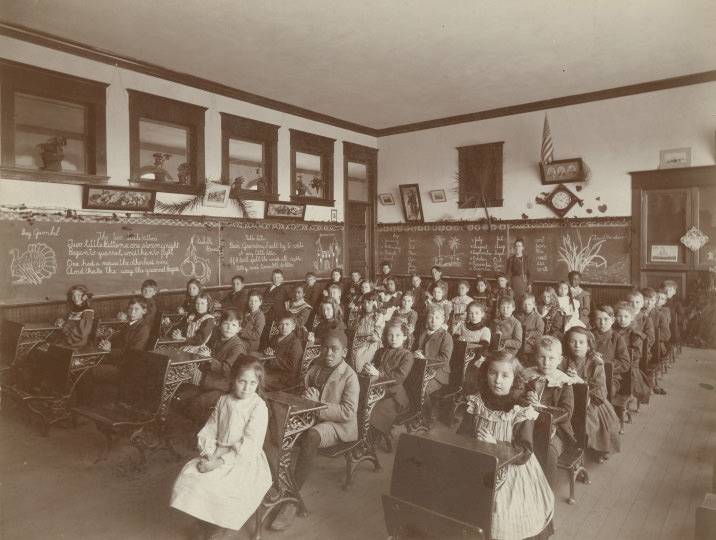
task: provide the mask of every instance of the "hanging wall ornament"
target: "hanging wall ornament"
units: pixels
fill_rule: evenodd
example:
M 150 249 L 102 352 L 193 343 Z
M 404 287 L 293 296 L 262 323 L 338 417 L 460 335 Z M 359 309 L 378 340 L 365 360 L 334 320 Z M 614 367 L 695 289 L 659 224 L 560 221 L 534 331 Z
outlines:
M 695 252 L 702 248 L 709 240 L 709 237 L 703 233 L 696 227 L 692 227 L 680 240 L 682 244 L 692 251 Z

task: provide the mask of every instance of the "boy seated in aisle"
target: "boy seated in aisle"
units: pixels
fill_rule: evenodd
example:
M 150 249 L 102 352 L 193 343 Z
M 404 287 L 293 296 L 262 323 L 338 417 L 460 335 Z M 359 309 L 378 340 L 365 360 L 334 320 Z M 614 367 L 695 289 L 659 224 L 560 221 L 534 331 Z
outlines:
M 227 293 L 221 300 L 221 305 L 225 308 L 232 308 L 238 311 L 239 315 L 246 310 L 248 301 L 248 291 L 244 289 L 244 277 L 240 275 L 236 275 L 231 278 L 232 290 Z
M 303 354 L 303 347 L 299 338 L 295 333 L 296 325 L 296 317 L 286 312 L 277 321 L 278 334 L 271 337 L 268 346 L 263 353 L 270 358 L 264 364 L 266 375 L 264 382 L 264 390 L 268 392 L 286 389 L 298 384 L 299 367 Z
M 258 291 L 252 290 L 248 295 L 248 299 L 247 303 L 248 309 L 244 312 L 243 326 L 239 333 L 239 337 L 247 343 L 249 351 L 254 352 L 259 351 L 260 341 L 266 324 L 265 315 L 261 309 L 262 301 L 262 296 Z
M 677 283 L 673 280 L 665 280 L 662 285 L 666 295 L 666 306 L 669 310 L 671 315 L 671 324 L 670 328 L 671 336 L 671 345 L 678 348 L 681 344 L 681 339 L 682 331 L 685 326 L 686 319 L 684 306 L 677 294 Z
M 521 323 L 513 316 L 515 308 L 515 302 L 511 297 L 506 296 L 501 298 L 497 306 L 497 313 L 495 318 L 492 323 L 492 336 L 494 340 L 499 338 L 499 348 L 506 350 L 510 355 L 515 356 L 522 346 L 523 335 Z
M 309 369 L 304 381 L 306 389 L 303 394 L 303 398 L 324 403 L 328 407 L 318 413 L 318 423 L 300 435 L 295 446 L 298 450 L 294 473 L 296 487 L 300 490 L 309 476 L 317 450 L 343 442 L 355 441 L 358 437 L 357 414 L 360 387 L 357 375 L 345 361 L 348 352 L 346 334 L 337 330 L 330 330 L 325 334 L 321 347 L 321 355 L 319 360 L 314 362 Z M 282 505 L 271 525 L 271 529 L 279 531 L 287 529 L 295 517 L 297 509 L 293 502 L 287 502 Z

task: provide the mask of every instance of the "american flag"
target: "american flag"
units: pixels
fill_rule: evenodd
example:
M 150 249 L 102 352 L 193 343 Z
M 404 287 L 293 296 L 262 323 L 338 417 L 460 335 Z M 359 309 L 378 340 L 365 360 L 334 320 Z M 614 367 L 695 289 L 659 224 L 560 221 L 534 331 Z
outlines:
M 545 112 L 545 118 L 544 122 L 542 142 L 541 149 L 541 159 L 542 163 L 546 165 L 554 160 L 553 152 L 553 148 L 551 134 L 548 121 L 547 115 Z

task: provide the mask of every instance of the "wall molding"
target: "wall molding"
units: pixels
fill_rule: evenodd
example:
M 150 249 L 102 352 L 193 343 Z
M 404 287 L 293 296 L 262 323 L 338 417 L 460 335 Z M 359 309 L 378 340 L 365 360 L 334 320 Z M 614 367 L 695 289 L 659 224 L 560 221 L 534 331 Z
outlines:
M 0 34 L 9 37 L 133 71 L 242 101 L 277 111 L 377 138 L 430 129 L 580 104 L 716 81 L 716 70 L 657 80 L 509 106 L 482 111 L 378 129 L 354 123 L 208 80 L 184 73 L 171 70 L 133 58 L 114 53 L 22 26 L 0 21 Z

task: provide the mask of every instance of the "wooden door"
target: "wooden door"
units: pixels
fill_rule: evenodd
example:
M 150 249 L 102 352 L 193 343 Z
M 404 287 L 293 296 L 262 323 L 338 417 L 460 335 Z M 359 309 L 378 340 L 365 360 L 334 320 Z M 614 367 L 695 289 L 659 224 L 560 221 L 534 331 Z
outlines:
M 364 277 L 371 277 L 375 268 L 374 254 L 376 210 L 377 150 L 349 143 L 344 142 L 344 182 L 345 204 L 345 238 L 344 243 L 347 253 L 347 263 L 346 274 L 353 271 L 360 271 Z

